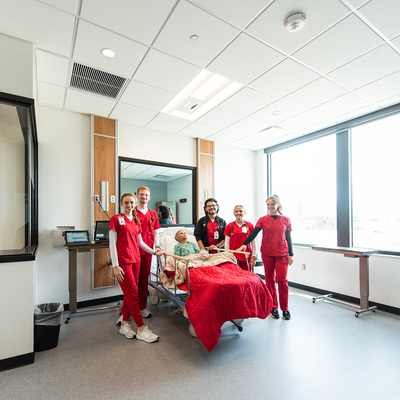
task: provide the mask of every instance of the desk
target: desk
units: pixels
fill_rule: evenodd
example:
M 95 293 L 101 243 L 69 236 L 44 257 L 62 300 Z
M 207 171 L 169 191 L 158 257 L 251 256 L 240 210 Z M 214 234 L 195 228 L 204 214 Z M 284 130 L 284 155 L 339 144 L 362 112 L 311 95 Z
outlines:
M 94 308 L 90 308 L 79 310 L 77 308 L 77 252 L 89 252 L 92 250 L 108 248 L 109 244 L 108 242 L 104 243 L 96 243 L 92 242 L 89 244 L 71 245 L 67 245 L 68 253 L 68 264 L 69 272 L 68 270 L 69 282 L 69 315 L 67 319 L 66 317 L 65 323 L 68 323 L 70 319 L 72 314 L 87 312 L 98 310 L 102 310 L 110 308 L 115 308 L 119 307 L 119 305 Z
M 370 311 L 375 312 L 377 306 L 369 307 L 369 257 L 377 251 L 369 249 L 363 249 L 340 247 L 312 247 L 312 250 L 323 251 L 343 254 L 346 257 L 355 258 L 359 258 L 359 272 L 360 294 L 360 307 L 340 300 L 332 298 L 332 294 L 314 297 L 313 302 L 320 299 L 329 298 L 330 301 L 341 303 L 357 309 L 354 316 L 358 317 L 362 313 Z

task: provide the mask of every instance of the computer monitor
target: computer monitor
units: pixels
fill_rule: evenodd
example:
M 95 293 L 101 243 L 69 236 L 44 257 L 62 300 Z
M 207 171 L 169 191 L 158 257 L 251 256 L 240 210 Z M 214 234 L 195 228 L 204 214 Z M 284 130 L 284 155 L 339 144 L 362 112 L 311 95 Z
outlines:
M 65 240 L 67 245 L 74 245 L 91 244 L 91 243 L 88 230 L 75 230 L 71 231 L 65 231 Z
M 110 221 L 106 220 L 108 221 L 96 221 L 95 230 L 94 241 L 97 242 L 108 242 L 109 240 L 109 227 Z

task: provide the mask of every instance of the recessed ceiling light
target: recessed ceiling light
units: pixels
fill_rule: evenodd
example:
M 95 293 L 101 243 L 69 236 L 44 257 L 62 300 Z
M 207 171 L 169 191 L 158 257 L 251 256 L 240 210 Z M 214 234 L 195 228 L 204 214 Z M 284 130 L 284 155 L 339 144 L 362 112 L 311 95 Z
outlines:
M 106 57 L 109 58 L 114 58 L 115 56 L 115 52 L 112 50 L 107 48 L 103 48 L 101 51 L 101 54 Z
M 190 36 L 190 41 L 194 43 L 198 43 L 200 41 L 200 37 L 197 35 L 194 35 Z
M 306 15 L 303 13 L 299 12 L 291 15 L 287 17 L 284 21 L 284 26 L 288 32 L 296 32 L 303 28 L 304 25 L 306 20 Z
M 185 88 L 181 90 L 161 112 L 178 117 L 191 120 L 195 120 L 241 89 L 244 85 L 206 70 L 203 70 L 200 74 L 193 79 Z

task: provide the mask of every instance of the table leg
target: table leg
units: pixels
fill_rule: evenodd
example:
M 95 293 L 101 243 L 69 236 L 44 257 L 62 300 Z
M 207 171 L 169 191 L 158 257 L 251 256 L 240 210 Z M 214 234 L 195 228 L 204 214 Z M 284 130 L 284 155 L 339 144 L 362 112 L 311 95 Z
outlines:
M 362 255 L 359 259 L 359 270 L 360 292 L 360 308 L 363 309 L 368 309 L 369 307 L 369 257 L 363 256 Z
M 69 315 L 77 312 L 77 249 L 69 249 L 69 306 Z

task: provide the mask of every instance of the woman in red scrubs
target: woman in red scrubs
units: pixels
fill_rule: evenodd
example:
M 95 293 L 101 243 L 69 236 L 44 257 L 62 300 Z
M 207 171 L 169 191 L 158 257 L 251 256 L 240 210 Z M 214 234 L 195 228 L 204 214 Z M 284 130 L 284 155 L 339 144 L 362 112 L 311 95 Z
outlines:
M 236 205 L 233 213 L 236 219 L 235 221 L 228 224 L 224 232 L 225 238 L 225 249 L 236 250 L 240 247 L 254 229 L 254 224 L 244 220 L 245 210 L 242 205 Z M 255 241 L 253 241 L 247 245 L 245 251 L 250 253 L 250 259 L 246 260 L 246 256 L 243 254 L 234 253 L 238 264 L 243 270 L 252 270 L 256 260 L 256 254 Z
M 287 276 L 288 268 L 293 262 L 293 251 L 291 237 L 292 229 L 290 219 L 282 214 L 282 206 L 278 196 L 274 195 L 267 198 L 266 202 L 268 210 L 268 214 L 262 217 L 257 221 L 255 229 L 244 242 L 238 250 L 244 250 L 246 245 L 252 241 L 261 229 L 263 232 L 261 247 L 261 252 L 265 273 L 265 282 L 272 296 L 273 300 L 271 315 L 274 318 L 279 318 L 277 292 L 276 294 L 275 279 L 278 284 L 279 300 L 279 304 L 282 311 L 282 318 L 288 320 L 291 318 L 288 308 L 288 301 L 289 293 Z
M 135 209 L 136 204 L 134 196 L 129 193 L 125 193 L 121 198 L 120 204 L 123 208 L 123 212 L 112 217 L 110 221 L 110 250 L 114 275 L 117 279 L 124 294 L 123 304 L 121 309 L 122 319 L 121 326 L 119 332 L 130 339 L 135 337 L 146 342 L 154 342 L 159 339 L 143 322 L 142 315 L 140 311 L 137 284 L 140 268 L 140 258 L 139 247 L 148 253 L 159 255 L 164 254 L 160 251 L 155 251 L 145 244 L 141 237 L 141 225 Z M 137 335 L 131 328 L 128 322 L 131 316 L 138 328 Z

